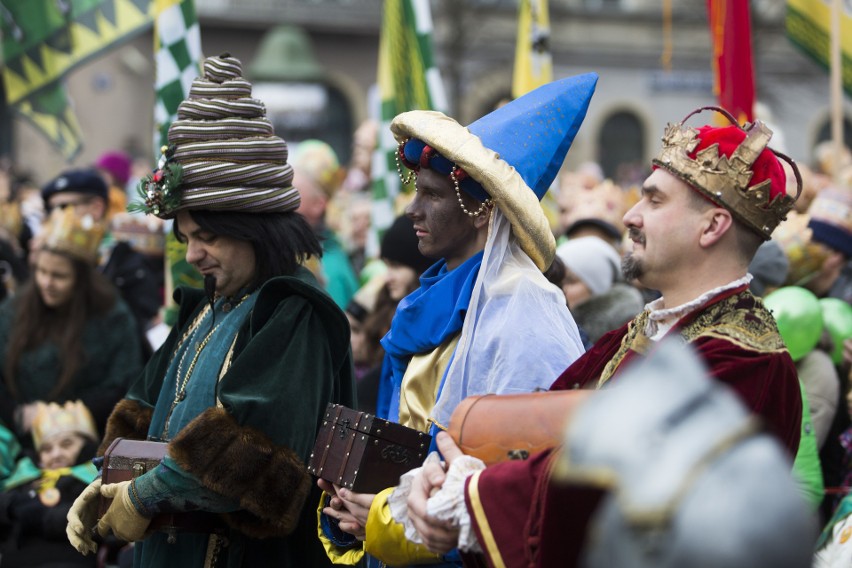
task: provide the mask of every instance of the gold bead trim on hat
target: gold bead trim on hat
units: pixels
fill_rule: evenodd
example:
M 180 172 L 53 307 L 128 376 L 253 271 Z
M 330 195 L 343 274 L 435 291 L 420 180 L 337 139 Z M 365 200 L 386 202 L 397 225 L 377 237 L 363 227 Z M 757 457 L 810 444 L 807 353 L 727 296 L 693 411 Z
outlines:
M 408 142 L 408 138 L 398 144 L 397 152 L 395 154 L 395 163 L 398 174 L 403 185 L 407 185 L 413 182 L 416 176 L 416 173 L 412 168 L 406 176 L 402 170 L 401 156 L 404 150 L 404 146 Z
M 470 217 L 478 217 L 485 209 L 491 205 L 491 199 L 489 198 L 482 202 L 480 206 L 477 210 L 472 212 L 467 209 L 464 203 L 460 192 L 460 188 L 458 178 L 456 172 L 458 168 L 454 164 L 449 175 L 449 176 L 453 183 L 459 204 L 463 212 Z
M 489 198 L 484 201 L 476 211 L 472 211 L 468 210 L 464 203 L 461 195 L 459 182 L 457 172 L 460 169 L 453 163 L 449 176 L 453 184 L 458 202 L 463 212 L 470 217 L 474 217 L 478 216 L 488 207 L 492 204 L 492 200 Z M 407 185 L 416 179 L 416 169 L 410 169 L 407 175 L 403 173 L 402 168 L 403 155 L 405 145 L 410 139 L 402 140 L 398 145 L 397 151 L 395 154 L 395 162 L 398 174 L 403 185 Z M 415 191 L 417 189 L 415 183 Z

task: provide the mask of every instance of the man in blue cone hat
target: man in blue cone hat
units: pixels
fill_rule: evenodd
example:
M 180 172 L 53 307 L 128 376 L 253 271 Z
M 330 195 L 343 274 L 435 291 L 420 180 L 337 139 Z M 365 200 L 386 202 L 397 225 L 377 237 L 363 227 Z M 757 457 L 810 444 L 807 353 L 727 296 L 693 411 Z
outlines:
M 420 287 L 401 301 L 383 345 L 385 352 L 377 415 L 432 434 L 446 429 L 452 411 L 463 398 L 478 394 L 527 392 L 547 388 L 554 377 L 584 352 L 579 333 L 560 290 L 549 283 L 543 275 L 555 256 L 555 241 L 539 201 L 550 186 L 584 118 L 597 81 L 597 74 L 586 74 L 550 83 L 492 112 L 466 128 L 438 111 L 406 112 L 396 117 L 390 127 L 399 144 L 398 167 L 404 182 L 415 180 L 416 195 L 406 212 L 413 222 L 422 254 L 438 261 L 420 277 Z M 335 563 L 354 564 L 366 553 L 392 566 L 420 563 L 456 565 L 458 554 L 438 555 L 408 542 L 389 510 L 387 499 L 393 487 L 374 495 L 357 494 L 320 480 L 319 484 L 327 493 L 320 521 L 325 548 Z

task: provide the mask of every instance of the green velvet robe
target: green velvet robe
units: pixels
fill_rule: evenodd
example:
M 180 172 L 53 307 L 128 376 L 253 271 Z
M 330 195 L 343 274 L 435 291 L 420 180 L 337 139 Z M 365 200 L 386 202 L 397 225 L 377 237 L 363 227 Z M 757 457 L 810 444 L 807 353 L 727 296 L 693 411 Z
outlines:
M 216 396 L 223 407 L 210 406 L 169 441 L 169 458 L 206 488 L 240 503 L 241 510 L 222 515 L 230 528 L 229 543 L 218 565 L 294 567 L 329 565 L 316 534 L 316 514 L 313 508 L 320 495 L 305 468 L 319 424 L 328 401 L 354 407 L 354 385 L 347 319 L 306 269 L 300 268 L 295 277 L 278 277 L 266 282 L 259 291 L 254 309 L 237 333 L 231 364 L 219 381 Z M 207 302 L 200 290 L 179 289 L 174 296 L 180 307 L 178 321 L 167 340 L 147 365 L 143 374 L 111 416 L 104 446 L 117 436 L 144 439 L 172 355 L 185 330 Z M 163 535 L 153 535 L 136 546 L 158 548 L 156 566 L 202 566 L 207 548 L 192 536 L 193 546 L 173 545 L 164 544 Z M 164 397 L 174 397 L 174 392 L 163 390 Z

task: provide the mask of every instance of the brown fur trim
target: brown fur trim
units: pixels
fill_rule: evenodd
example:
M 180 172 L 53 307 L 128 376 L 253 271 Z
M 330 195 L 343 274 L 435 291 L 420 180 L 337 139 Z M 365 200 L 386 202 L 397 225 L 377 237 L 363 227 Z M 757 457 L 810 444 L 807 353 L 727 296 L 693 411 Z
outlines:
M 103 440 L 96 455 L 102 456 L 113 441 L 119 437 L 137 440 L 146 440 L 153 413 L 153 408 L 145 406 L 135 400 L 123 399 L 117 403 L 108 419 Z
M 169 444 L 169 454 L 183 469 L 199 478 L 204 486 L 222 495 L 238 501 L 242 511 L 223 515 L 230 526 L 253 538 L 281 537 L 289 534 L 295 529 L 311 485 L 311 479 L 301 459 L 289 448 L 275 445 L 266 434 L 253 428 L 241 425 L 223 409 L 209 408 L 188 424 Z

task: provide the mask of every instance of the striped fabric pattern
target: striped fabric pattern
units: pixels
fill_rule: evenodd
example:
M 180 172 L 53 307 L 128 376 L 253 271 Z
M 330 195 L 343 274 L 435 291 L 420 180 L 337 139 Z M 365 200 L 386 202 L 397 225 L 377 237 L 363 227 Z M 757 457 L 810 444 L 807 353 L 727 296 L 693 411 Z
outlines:
M 181 103 L 177 110 L 177 118 L 169 128 L 168 141 L 174 148 L 172 159 L 182 166 L 180 205 L 164 214 L 170 217 L 182 209 L 227 210 L 249 212 L 283 212 L 295 210 L 300 204 L 299 192 L 292 186 L 293 170 L 288 163 L 288 149 L 285 141 L 275 135 L 272 125 L 266 117 L 264 103 L 251 98 L 252 90 L 250 83 L 241 78 L 242 69 L 239 59 L 224 54 L 204 61 L 204 76 L 192 81 L 189 98 Z
M 377 232 L 371 239 L 377 243 L 383 233 L 391 224 L 396 216 L 394 204 L 401 190 L 395 159 L 397 145 L 390 130 L 390 123 L 397 114 L 412 110 L 437 110 L 446 111 L 448 106 L 440 74 L 433 57 L 432 36 L 433 27 L 428 0 L 385 0 L 378 66 L 378 82 L 380 101 L 380 108 L 374 110 L 376 116 L 380 117 L 379 139 L 372 163 L 372 191 L 373 199 L 372 220 L 373 230 Z

